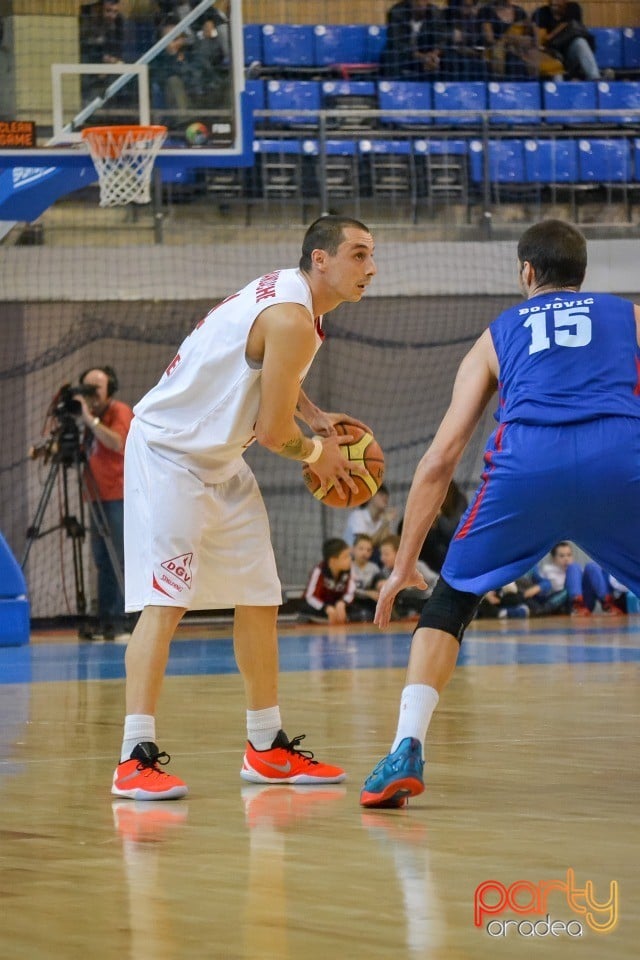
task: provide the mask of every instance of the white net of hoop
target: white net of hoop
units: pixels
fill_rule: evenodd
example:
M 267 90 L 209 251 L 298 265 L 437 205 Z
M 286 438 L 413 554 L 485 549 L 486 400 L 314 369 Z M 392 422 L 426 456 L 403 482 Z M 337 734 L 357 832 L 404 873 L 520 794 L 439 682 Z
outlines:
M 150 191 L 151 177 L 154 161 L 167 134 L 166 126 L 140 126 L 136 127 L 115 127 L 87 128 L 81 134 L 87 144 L 99 178 L 101 207 L 117 206 L 132 203 L 142 204 L 149 203 L 151 198 Z

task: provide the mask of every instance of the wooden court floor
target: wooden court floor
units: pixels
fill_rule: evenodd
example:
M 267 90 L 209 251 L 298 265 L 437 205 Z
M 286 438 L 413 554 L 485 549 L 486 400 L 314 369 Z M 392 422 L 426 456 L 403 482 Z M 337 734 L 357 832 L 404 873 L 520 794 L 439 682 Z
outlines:
M 0 957 L 16 960 L 371 960 L 470 960 L 548 958 L 634 960 L 640 955 L 640 617 L 612 622 L 602 618 L 472 626 L 463 645 L 465 654 L 435 716 L 428 741 L 427 791 L 403 811 L 365 811 L 357 805 L 360 783 L 391 741 L 411 628 L 401 624 L 383 635 L 365 625 L 345 631 L 283 626 L 281 704 L 287 734 L 306 733 L 311 750 L 348 770 L 347 784 L 321 787 L 249 786 L 239 779 L 244 733 L 244 703 L 226 631 L 186 627 L 174 643 L 159 719 L 159 742 L 192 790 L 184 801 L 151 804 L 112 799 L 108 790 L 121 736 L 124 646 L 79 643 L 67 635 L 36 636 L 26 648 L 0 648 L 0 904 Z

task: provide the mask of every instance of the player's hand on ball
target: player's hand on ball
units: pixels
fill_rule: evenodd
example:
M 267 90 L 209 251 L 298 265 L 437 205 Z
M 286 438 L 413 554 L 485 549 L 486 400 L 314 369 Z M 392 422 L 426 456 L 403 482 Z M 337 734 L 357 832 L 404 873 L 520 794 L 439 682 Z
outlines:
M 333 435 L 337 432 L 335 428 L 337 423 L 342 423 L 346 425 L 354 425 L 367 432 L 372 434 L 372 430 L 367 425 L 356 419 L 346 414 L 340 413 L 331 413 L 322 411 L 317 407 L 313 415 L 307 417 L 307 423 L 315 435 L 326 437 Z
M 315 464 L 305 463 L 303 470 L 303 480 L 313 496 L 325 505 L 340 508 L 355 507 L 367 502 L 378 490 L 383 480 L 385 464 L 383 451 L 371 433 L 354 424 L 338 421 L 332 428 L 332 433 L 327 439 L 339 441 L 344 470 L 349 478 L 338 494 L 338 488 L 334 486 L 331 478 L 319 473 Z M 355 491 L 353 485 L 354 481 L 356 485 Z
M 347 426 L 352 425 L 357 427 L 372 435 L 373 435 L 372 429 L 365 423 L 347 414 L 341 413 L 327 413 L 326 415 L 330 420 L 333 432 L 336 424 L 341 423 L 347 425 Z
M 347 498 L 347 488 L 357 494 L 358 490 L 357 485 L 351 474 L 354 465 L 349 463 L 340 451 L 341 445 L 350 443 L 353 439 L 352 435 L 346 434 L 341 436 L 333 435 L 323 438 L 323 451 L 320 457 L 315 463 L 307 465 L 308 470 L 312 471 L 319 479 L 323 495 L 332 485 L 342 500 Z

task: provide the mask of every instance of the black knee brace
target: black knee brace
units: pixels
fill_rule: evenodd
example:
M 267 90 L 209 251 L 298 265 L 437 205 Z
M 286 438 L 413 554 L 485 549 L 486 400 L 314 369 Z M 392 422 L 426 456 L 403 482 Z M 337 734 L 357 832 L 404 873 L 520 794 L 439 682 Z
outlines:
M 418 628 L 425 627 L 436 629 L 449 633 L 461 643 L 465 629 L 473 618 L 478 608 L 482 596 L 471 593 L 460 591 L 452 587 L 440 576 L 432 594 L 426 602 L 419 620 Z

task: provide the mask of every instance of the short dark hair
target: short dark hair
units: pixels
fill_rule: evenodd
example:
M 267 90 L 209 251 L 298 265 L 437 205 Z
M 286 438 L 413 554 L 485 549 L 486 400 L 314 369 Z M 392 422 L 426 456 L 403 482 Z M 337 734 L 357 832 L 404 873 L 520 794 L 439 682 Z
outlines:
M 302 245 L 302 253 L 299 263 L 300 269 L 309 272 L 312 266 L 311 256 L 314 249 L 321 249 L 333 256 L 344 239 L 344 229 L 350 227 L 369 233 L 369 228 L 361 222 L 352 218 L 334 215 L 326 215 L 317 219 L 310 225 L 305 234 Z
M 528 261 L 533 268 L 539 285 L 580 286 L 584 280 L 587 264 L 587 254 L 586 241 L 582 233 L 570 223 L 559 220 L 545 220 L 529 228 L 520 238 L 517 255 L 521 265 Z
M 373 545 L 373 538 L 369 534 L 365 533 L 359 533 L 355 535 L 353 545 L 356 546 L 360 542 L 365 541 Z
M 566 540 L 562 540 L 557 543 L 551 548 L 550 553 L 551 557 L 555 557 L 559 548 L 564 547 L 571 547 L 571 543 Z
M 328 562 L 329 559 L 337 557 L 346 549 L 348 549 L 348 544 L 342 538 L 328 538 L 323 545 L 323 558 L 324 562 Z
M 399 548 L 400 544 L 400 536 L 394 534 L 390 534 L 380 541 L 379 546 L 390 545 L 397 552 Z

